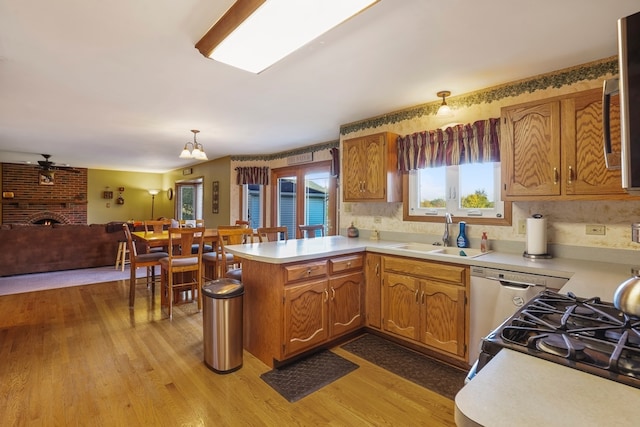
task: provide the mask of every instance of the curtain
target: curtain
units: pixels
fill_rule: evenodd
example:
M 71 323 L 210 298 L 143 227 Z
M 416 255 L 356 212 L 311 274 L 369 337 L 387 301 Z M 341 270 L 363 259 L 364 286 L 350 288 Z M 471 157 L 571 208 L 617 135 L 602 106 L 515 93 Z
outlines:
M 268 185 L 269 183 L 269 167 L 236 167 L 237 176 L 236 183 L 239 185 L 249 184 Z
M 329 150 L 329 151 L 331 155 L 331 170 L 330 172 L 331 176 L 335 177 L 339 177 L 340 172 L 339 159 L 339 149 L 334 147 Z
M 477 121 L 471 124 L 456 125 L 443 129 L 417 132 L 403 137 L 399 136 L 397 141 L 398 159 L 398 170 L 405 172 L 416 169 L 472 163 L 495 162 L 500 162 L 499 137 L 499 118 L 492 118 L 485 120 Z

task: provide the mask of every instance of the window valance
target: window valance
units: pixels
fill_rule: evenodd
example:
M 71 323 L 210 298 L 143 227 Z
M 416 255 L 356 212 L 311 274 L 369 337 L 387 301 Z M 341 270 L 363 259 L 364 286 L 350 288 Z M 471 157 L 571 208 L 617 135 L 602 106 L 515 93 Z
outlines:
M 443 129 L 417 132 L 403 137 L 399 136 L 397 141 L 398 159 L 398 170 L 405 172 L 416 169 L 472 163 L 493 162 L 500 162 L 499 135 L 499 118 L 489 118 L 491 119 L 477 121 L 471 124 L 456 125 Z
M 237 176 L 236 183 L 239 185 L 249 184 L 268 185 L 269 183 L 269 167 L 236 167 Z

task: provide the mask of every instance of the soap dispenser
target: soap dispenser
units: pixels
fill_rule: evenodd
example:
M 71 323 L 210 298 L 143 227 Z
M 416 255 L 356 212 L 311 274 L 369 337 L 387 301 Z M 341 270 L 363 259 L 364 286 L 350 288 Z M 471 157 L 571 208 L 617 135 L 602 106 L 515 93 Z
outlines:
M 469 241 L 466 235 L 466 222 L 460 220 L 459 225 L 459 234 L 457 238 L 457 246 L 461 248 L 468 248 L 469 246 Z

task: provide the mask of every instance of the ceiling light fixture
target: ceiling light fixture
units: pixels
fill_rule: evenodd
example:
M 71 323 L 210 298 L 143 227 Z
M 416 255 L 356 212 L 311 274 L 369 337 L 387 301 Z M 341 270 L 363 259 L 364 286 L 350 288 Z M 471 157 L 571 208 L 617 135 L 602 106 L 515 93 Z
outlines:
M 451 95 L 451 91 L 441 91 L 437 93 L 437 96 L 442 98 L 442 103 L 439 108 L 436 114 L 437 116 L 442 117 L 452 117 L 453 113 L 451 109 L 447 104 L 445 99 L 446 97 Z
M 372 5 L 381 0 L 237 0 L 223 16 L 211 28 L 195 46 L 204 56 L 253 73 L 259 73 L 314 39 Z
M 193 143 L 189 142 L 186 143 L 183 150 L 179 156 L 179 158 L 188 159 L 204 160 L 208 160 L 206 153 L 204 151 L 203 145 L 196 141 L 196 135 L 201 131 L 197 130 L 191 130 L 194 135 L 194 139 Z M 188 149 L 190 144 L 192 146 L 192 150 Z

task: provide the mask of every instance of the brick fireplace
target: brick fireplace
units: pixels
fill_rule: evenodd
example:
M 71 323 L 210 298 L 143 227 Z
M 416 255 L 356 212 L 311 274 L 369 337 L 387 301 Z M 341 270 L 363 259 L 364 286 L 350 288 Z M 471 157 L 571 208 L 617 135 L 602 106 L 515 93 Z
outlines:
M 27 224 L 48 223 L 87 224 L 87 169 L 77 168 L 78 173 L 67 170 L 56 170 L 52 179 L 41 180 L 38 166 L 7 163 L 2 163 L 2 188 L 3 196 L 7 193 L 13 193 L 13 198 L 2 197 L 2 224 Z

